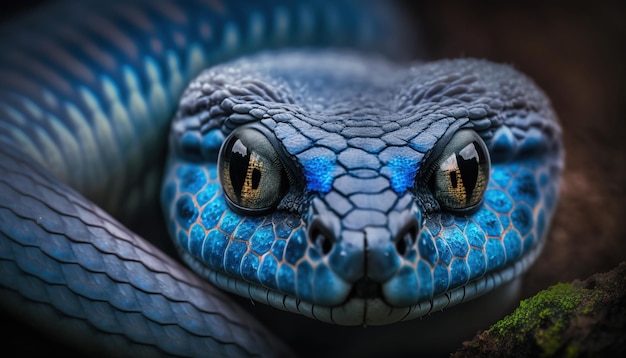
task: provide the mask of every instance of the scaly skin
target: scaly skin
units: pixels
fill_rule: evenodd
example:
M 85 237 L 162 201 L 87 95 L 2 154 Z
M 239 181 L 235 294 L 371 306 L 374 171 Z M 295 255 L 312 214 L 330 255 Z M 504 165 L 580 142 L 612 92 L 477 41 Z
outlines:
M 526 78 L 509 67 L 476 60 L 444 61 L 400 67 L 362 56 L 342 55 L 304 51 L 264 55 L 213 68 L 194 81 L 183 96 L 171 135 L 172 146 L 163 195 L 171 233 L 187 263 L 216 285 L 273 306 L 329 322 L 347 325 L 376 325 L 411 319 L 477 297 L 519 276 L 531 264 L 539 252 L 556 203 L 561 164 L 559 129 L 545 96 Z M 292 170 L 289 190 L 275 208 L 257 215 L 234 210 L 225 197 L 219 175 L 218 153 L 226 137 L 237 127 L 259 125 L 274 144 L 285 152 L 283 159 Z M 442 162 L 439 155 L 454 133 L 470 128 L 481 135 L 490 151 L 491 175 L 482 203 L 475 212 L 455 214 L 440 205 L 428 183 L 434 167 Z M 323 248 L 310 227 L 320 228 L 332 241 Z M 409 242 L 404 242 L 408 226 L 413 230 Z
M 166 203 L 178 203 L 186 197 L 213 203 L 196 209 L 201 222 L 193 225 L 187 213 L 165 206 L 176 245 L 227 232 L 239 235 L 226 252 L 226 274 L 220 271 L 222 257 L 214 255 L 212 270 L 197 261 L 198 251 L 182 255 L 190 265 L 225 288 L 283 308 L 343 324 L 382 323 L 412 318 L 457 302 L 518 276 L 538 253 L 554 207 L 561 163 L 560 133 L 546 98 L 528 81 L 510 69 L 498 67 L 502 82 L 492 77 L 485 62 L 435 63 L 415 71 L 394 68 L 363 55 L 358 66 L 380 69 L 406 87 L 393 87 L 361 75 L 350 80 L 363 81 L 370 91 L 381 85 L 390 93 L 406 91 L 406 97 L 372 97 L 366 108 L 386 108 L 387 117 L 368 122 L 368 130 L 355 121 L 341 124 L 354 129 L 342 132 L 332 125 L 305 129 L 310 125 L 328 122 L 326 115 L 306 108 L 293 91 L 294 104 L 270 110 L 267 102 L 254 108 L 229 106 L 219 91 L 205 93 L 220 99 L 218 108 L 240 114 L 210 119 L 211 136 L 204 144 L 208 165 L 189 153 L 200 136 L 183 137 L 194 125 L 187 107 L 199 104 L 186 95 L 173 126 L 169 172 L 163 194 Z M 72 347 L 91 353 L 120 356 L 292 356 L 288 348 L 224 294 L 150 243 L 159 237 L 144 238 L 127 228 L 139 220 L 157 228 L 161 210 L 157 204 L 168 130 L 183 89 L 203 68 L 257 50 L 289 46 L 338 46 L 402 56 L 407 45 L 400 19 L 375 2 L 233 2 L 189 1 L 181 2 L 123 1 L 54 3 L 2 27 L 0 70 L 0 307 Z M 292 189 L 275 211 L 264 216 L 238 216 L 225 204 L 213 163 L 222 139 L 239 122 L 260 122 L 290 165 Z M 490 146 L 493 170 L 483 205 L 469 218 L 457 218 L 442 211 L 422 181 L 429 160 L 460 126 L 473 127 Z M 330 94 L 318 92 L 319 97 L 336 101 L 333 111 L 353 114 L 358 101 L 339 102 L 348 92 L 340 86 Z M 319 225 L 335 227 L 322 235 L 332 239 L 330 252 L 322 241 L 306 239 L 307 229 L 318 218 Z M 410 226 L 404 249 L 396 243 L 401 233 L 391 223 L 404 220 Z M 205 173 L 205 183 L 187 180 L 197 173 Z M 255 257 L 263 258 L 264 270 L 254 271 Z M 237 219 L 237 229 L 226 227 L 226 217 Z M 204 225 L 210 226 L 201 235 L 188 235 Z M 347 229 L 360 237 L 347 243 Z M 231 100 L 239 101 L 242 93 L 230 91 Z M 448 76 L 467 70 L 456 82 Z M 281 80 L 292 86 L 293 72 Z M 207 225 L 218 213 L 219 226 Z M 408 133 L 402 126 L 420 122 Z M 279 224 L 272 231 L 260 222 Z M 530 155 L 522 158 L 517 153 L 528 149 Z M 390 315 L 374 308 L 393 309 Z M 366 283 L 353 291 L 355 281 Z M 377 193 L 365 192 L 374 185 Z

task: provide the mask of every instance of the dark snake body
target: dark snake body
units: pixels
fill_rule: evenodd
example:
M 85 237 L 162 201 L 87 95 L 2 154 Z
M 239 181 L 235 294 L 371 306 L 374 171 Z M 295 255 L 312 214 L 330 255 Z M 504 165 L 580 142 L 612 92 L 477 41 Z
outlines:
M 559 127 L 544 95 L 529 80 L 509 68 L 480 61 L 448 61 L 403 70 L 365 56 L 360 74 L 353 56 L 322 55 L 299 77 L 282 65 L 303 52 L 254 58 L 213 70 L 195 80 L 183 96 L 170 135 L 171 152 L 163 195 L 169 230 L 186 262 L 220 287 L 289 311 L 341 324 L 386 323 L 418 317 L 484 293 L 519 276 L 539 252 L 555 205 L 562 159 Z M 0 280 L 2 306 L 66 342 L 97 353 L 135 355 L 231 356 L 290 355 L 288 348 L 222 293 L 117 221 L 131 225 L 138 218 L 159 215 L 155 198 L 159 190 L 169 124 L 184 87 L 206 66 L 261 49 L 297 46 L 337 46 L 392 54 L 402 47 L 402 24 L 380 3 L 324 2 L 309 4 L 287 2 L 228 4 L 194 1 L 182 3 L 137 1 L 129 3 L 84 3 L 42 11 L 4 28 L 5 50 L 0 57 L 2 84 L 0 91 Z M 278 206 L 279 211 L 263 217 L 232 214 L 221 193 L 215 162 L 222 140 L 236 128 L 254 123 L 260 124 L 294 162 L 297 185 Z M 460 127 L 478 132 L 489 148 L 493 170 L 483 206 L 469 218 L 444 212 L 431 194 L 415 186 L 443 145 Z M 370 240 L 343 240 L 338 228 L 331 250 L 306 237 L 307 228 L 318 217 L 354 232 L 366 232 Z M 385 301 L 350 288 L 365 272 L 375 281 L 390 280 Z M 406 217 L 405 211 L 418 216 L 414 237 L 400 249 L 393 217 Z M 305 85 L 330 67 L 328 78 L 337 85 L 331 93 Z M 205 249 L 208 238 L 230 234 L 236 239 L 219 250 Z M 327 114 L 355 118 L 385 117 L 375 124 L 371 119 L 333 122 Z M 391 242 L 377 234 L 381 228 L 392 228 Z M 338 257 L 356 247 L 359 253 L 345 260 Z M 67 22 L 50 21 L 50 14 L 63 14 Z M 240 86 L 253 77 L 257 87 Z M 265 231 L 267 243 L 253 237 Z M 392 79 L 404 89 L 395 94 Z M 383 80 L 371 80 L 373 68 Z M 364 94 L 355 100 L 354 87 Z M 186 200 L 200 207 L 186 206 Z

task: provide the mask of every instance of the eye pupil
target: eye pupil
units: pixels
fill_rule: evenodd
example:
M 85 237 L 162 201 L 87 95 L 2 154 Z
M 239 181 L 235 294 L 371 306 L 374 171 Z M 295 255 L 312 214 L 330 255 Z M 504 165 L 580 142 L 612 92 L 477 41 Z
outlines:
M 457 161 L 461 175 L 463 179 L 466 198 L 469 200 L 472 196 L 477 183 L 479 172 L 479 156 L 475 146 L 477 143 L 473 142 L 462 149 L 457 156 Z
M 252 173 L 252 189 L 256 190 L 259 186 L 261 177 L 261 171 L 255 168 Z
M 457 181 L 457 172 L 455 171 L 450 171 L 449 174 L 451 185 L 451 187 L 456 189 L 458 184 Z

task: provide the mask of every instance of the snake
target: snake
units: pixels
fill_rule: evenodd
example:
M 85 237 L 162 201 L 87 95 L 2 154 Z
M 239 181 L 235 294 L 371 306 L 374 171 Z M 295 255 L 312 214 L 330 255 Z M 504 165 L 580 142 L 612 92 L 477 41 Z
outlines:
M 510 65 L 469 58 L 424 61 L 409 57 L 416 46 L 414 24 L 387 1 L 112 1 L 51 2 L 3 24 L 0 63 L 0 298 L 2 309 L 50 337 L 84 352 L 121 356 L 292 356 L 292 348 L 232 298 L 232 294 L 284 311 L 337 325 L 354 326 L 392 325 L 431 315 L 482 296 L 520 278 L 541 252 L 557 203 L 564 156 L 559 122 L 546 94 L 528 77 Z

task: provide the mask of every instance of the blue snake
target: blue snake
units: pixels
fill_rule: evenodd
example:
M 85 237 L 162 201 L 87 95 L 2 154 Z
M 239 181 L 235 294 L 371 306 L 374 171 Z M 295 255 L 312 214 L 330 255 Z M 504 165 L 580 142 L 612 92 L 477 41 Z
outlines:
M 517 280 L 540 253 L 557 203 L 563 156 L 560 127 L 547 97 L 531 80 L 510 66 L 472 59 L 412 62 L 396 61 L 409 53 L 411 28 L 388 2 L 213 1 L 157 2 L 136 0 L 127 2 L 57 2 L 1 27 L 0 87 L 0 307 L 64 343 L 91 352 L 118 355 L 238 356 L 291 356 L 291 349 L 222 291 L 227 291 L 289 312 L 340 325 L 386 325 L 418 318 L 478 297 Z M 147 240 L 170 236 L 178 256 L 163 253 L 169 244 Z

